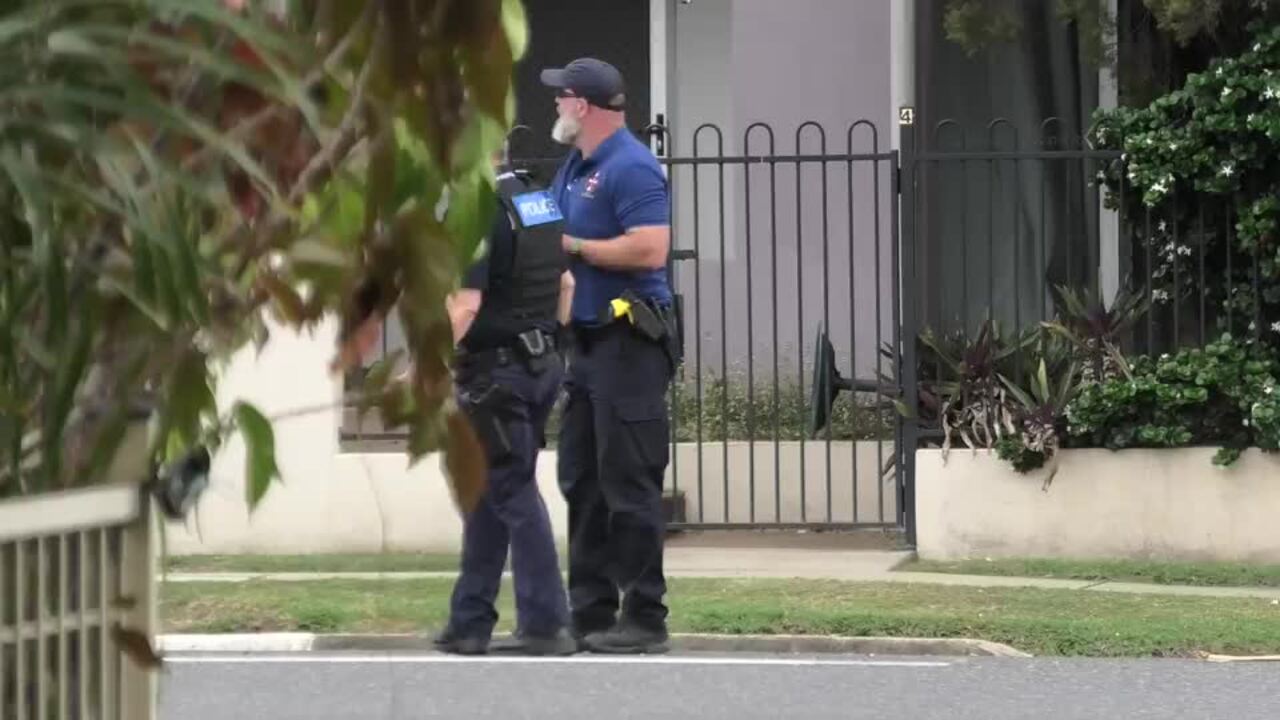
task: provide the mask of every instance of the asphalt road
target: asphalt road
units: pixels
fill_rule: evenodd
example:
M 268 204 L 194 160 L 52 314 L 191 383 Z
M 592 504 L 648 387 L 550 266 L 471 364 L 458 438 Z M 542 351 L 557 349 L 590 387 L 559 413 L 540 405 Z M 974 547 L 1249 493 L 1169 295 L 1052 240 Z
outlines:
M 1135 661 L 967 658 L 755 657 L 676 656 L 614 659 L 583 656 L 559 660 L 463 659 L 431 655 L 311 654 L 304 656 L 227 656 L 171 655 L 162 685 L 161 720 L 338 720 L 403 720 L 429 718 L 554 718 L 561 720 L 612 718 L 735 720 L 751 718 L 872 718 L 888 720 L 1041 720 L 1175 718 L 1179 720 L 1280 717 L 1280 664 L 1215 665 L 1190 661 L 1154 660 Z

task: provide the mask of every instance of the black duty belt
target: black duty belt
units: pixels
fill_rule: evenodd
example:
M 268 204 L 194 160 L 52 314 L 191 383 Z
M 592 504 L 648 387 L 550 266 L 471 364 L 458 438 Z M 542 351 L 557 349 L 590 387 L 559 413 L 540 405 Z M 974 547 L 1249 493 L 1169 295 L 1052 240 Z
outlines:
M 553 353 L 558 349 L 555 336 L 540 330 L 531 330 L 517 336 L 515 341 L 508 345 L 472 351 L 460 348 L 455 355 L 455 367 L 459 369 L 475 369 L 504 366 L 518 362 L 534 362 Z

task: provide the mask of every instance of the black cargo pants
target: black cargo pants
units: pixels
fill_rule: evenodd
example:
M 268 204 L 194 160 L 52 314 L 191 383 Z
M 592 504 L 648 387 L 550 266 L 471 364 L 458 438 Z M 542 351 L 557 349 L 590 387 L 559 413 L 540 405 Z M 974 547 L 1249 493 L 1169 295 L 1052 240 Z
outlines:
M 558 477 L 569 511 L 569 592 L 574 631 L 580 635 L 609 629 L 618 618 L 620 593 L 622 619 L 647 628 L 665 628 L 667 609 L 664 603 L 666 585 L 662 567 L 664 527 L 661 490 L 669 457 L 669 424 L 666 397 L 672 371 L 664 346 L 637 335 L 628 324 L 619 321 L 601 329 L 578 330 L 567 383 L 567 397 L 558 452 Z

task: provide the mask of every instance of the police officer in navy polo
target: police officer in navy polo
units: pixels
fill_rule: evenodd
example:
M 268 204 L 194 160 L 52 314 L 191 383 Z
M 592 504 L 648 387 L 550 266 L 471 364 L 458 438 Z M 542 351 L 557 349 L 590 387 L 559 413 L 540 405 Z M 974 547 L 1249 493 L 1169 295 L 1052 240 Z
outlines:
M 448 626 L 435 639 L 442 651 L 460 654 L 486 653 L 497 617 L 494 605 L 510 546 L 517 613 L 517 633 L 499 649 L 537 655 L 566 655 L 577 651 L 577 644 L 568 631 L 568 606 L 549 517 L 535 480 L 536 455 L 543 445 L 546 421 L 563 384 L 564 364 L 557 343 L 560 325 L 568 320 L 573 285 L 562 246 L 562 217 L 549 191 L 534 186 L 525 173 L 505 172 L 498 175 L 497 192 L 500 204 L 487 240 L 486 255 L 468 270 L 461 289 L 449 297 L 448 310 L 457 344 L 455 375 L 459 400 L 485 448 L 489 464 L 488 485 L 477 507 L 465 519 L 460 573 L 452 594 Z
M 556 89 L 557 118 L 552 138 L 573 148 L 552 183 L 552 191 L 565 219 L 563 244 L 570 257 L 575 284 L 571 324 L 573 341 L 559 449 L 559 480 L 569 508 L 569 590 L 574 634 L 588 651 L 610 653 L 664 652 L 668 638 L 664 600 L 662 487 L 669 454 L 669 423 L 665 396 L 674 371 L 675 339 L 671 292 L 665 270 L 670 244 L 668 185 L 652 152 L 624 127 L 625 89 L 620 71 L 601 60 L 586 58 L 541 73 L 542 83 Z

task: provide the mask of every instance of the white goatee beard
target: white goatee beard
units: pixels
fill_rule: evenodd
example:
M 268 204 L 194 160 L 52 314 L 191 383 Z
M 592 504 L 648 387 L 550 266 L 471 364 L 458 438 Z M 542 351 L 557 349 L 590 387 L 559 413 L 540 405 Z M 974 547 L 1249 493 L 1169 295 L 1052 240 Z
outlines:
M 551 133 L 553 139 L 558 143 L 565 145 L 570 145 L 574 143 L 578 136 L 581 130 L 581 125 L 577 120 L 564 117 L 565 116 L 558 116 Z

